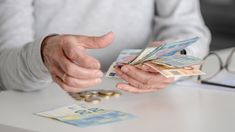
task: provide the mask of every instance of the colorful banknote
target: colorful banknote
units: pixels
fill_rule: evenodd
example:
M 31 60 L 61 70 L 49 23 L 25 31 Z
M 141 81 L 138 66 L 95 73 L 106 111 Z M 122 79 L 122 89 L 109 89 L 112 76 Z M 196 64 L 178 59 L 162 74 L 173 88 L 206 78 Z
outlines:
M 183 67 L 184 68 L 171 67 L 173 66 L 169 67 L 164 65 L 156 65 L 155 63 L 149 62 L 147 62 L 144 64 L 150 67 L 156 71 L 157 71 L 167 78 L 180 77 L 187 76 L 204 75 L 205 73 L 200 70 L 199 71 L 199 67 L 198 65 Z
M 177 54 L 179 55 L 168 56 L 164 56 L 158 59 L 150 61 L 157 64 L 164 64 L 170 66 L 172 66 L 180 68 L 194 65 L 198 65 L 202 64 L 202 59 L 192 56 L 188 55 L 183 55 Z
M 190 45 L 198 41 L 199 37 L 193 37 L 193 38 L 182 40 L 174 42 L 165 43 L 157 47 L 148 47 L 141 52 L 135 59 L 130 62 L 130 64 L 135 65 L 141 63 L 145 63 L 143 62 L 159 58 L 162 56 L 171 56 L 180 51 L 184 49 Z
M 117 59 L 116 60 L 110 67 L 106 74 L 106 77 L 118 78 L 118 76 L 115 71 L 114 68 L 115 66 L 119 66 L 127 64 L 135 66 L 140 65 L 147 64 L 152 67 L 154 71 L 155 70 L 159 72 L 166 77 L 170 77 L 189 76 L 200 75 L 205 74 L 195 67 L 197 67 L 197 65 L 201 65 L 203 63 L 202 59 L 199 58 L 194 56 L 177 54 L 177 52 L 178 52 L 184 49 L 188 46 L 196 42 L 199 38 L 198 37 L 193 37 L 193 38 L 172 42 L 167 42 L 157 47 L 147 47 L 147 48 L 143 50 L 139 49 L 125 49 L 121 51 Z
M 66 106 L 59 108 L 53 109 L 48 111 L 36 113 L 36 115 L 37 115 L 50 118 L 55 119 L 62 122 L 73 125 L 81 127 L 85 127 L 98 125 L 111 123 L 121 121 L 128 119 L 134 118 L 135 117 L 134 115 L 123 112 L 111 110 L 107 110 L 99 108 L 88 107 L 84 105 L 81 105 L 74 104 Z

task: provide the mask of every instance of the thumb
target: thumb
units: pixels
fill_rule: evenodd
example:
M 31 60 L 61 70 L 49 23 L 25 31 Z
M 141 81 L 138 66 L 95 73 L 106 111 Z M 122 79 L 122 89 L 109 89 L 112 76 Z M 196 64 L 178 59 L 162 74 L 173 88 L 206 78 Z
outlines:
M 111 44 L 114 38 L 114 33 L 112 32 L 108 32 L 108 33 L 102 36 L 78 36 L 78 38 L 77 38 L 79 42 L 84 48 L 93 49 L 104 48 Z

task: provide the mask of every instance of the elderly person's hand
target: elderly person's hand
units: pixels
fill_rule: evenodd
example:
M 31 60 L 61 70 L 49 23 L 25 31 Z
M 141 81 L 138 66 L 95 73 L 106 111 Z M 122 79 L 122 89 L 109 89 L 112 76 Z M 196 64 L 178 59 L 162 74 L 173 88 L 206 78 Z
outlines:
M 137 67 L 129 65 L 125 65 L 120 68 L 118 67 L 115 68 L 116 73 L 124 80 L 128 83 L 122 82 L 121 82 L 117 84 L 117 88 L 130 92 L 137 93 L 152 92 L 157 91 L 164 88 L 168 85 L 172 83 L 175 80 L 172 78 L 166 78 L 159 73 L 153 70 L 148 66 L 147 65 L 143 65 L 139 67 Z
M 115 70 L 116 72 L 121 78 L 127 82 L 128 83 L 122 82 L 117 84 L 117 88 L 130 92 L 137 93 L 152 92 L 157 91 L 166 87 L 173 82 L 174 82 L 174 79 L 172 78 L 166 78 L 163 76 L 158 72 L 154 70 L 150 67 L 144 64 L 137 66 L 125 65 L 121 67 L 116 67 Z M 159 46 L 165 42 L 162 41 L 156 41 L 152 43 L 147 47 L 154 47 Z
M 84 88 L 96 85 L 101 82 L 101 78 L 103 74 L 100 69 L 100 62 L 96 59 L 86 54 L 85 49 L 96 49 L 103 48 L 109 45 L 112 41 L 115 35 L 111 32 L 99 37 L 88 36 L 74 35 L 61 35 L 49 36 L 44 39 L 41 50 L 44 62 L 52 77 L 52 79 L 66 91 L 71 92 L 77 92 Z

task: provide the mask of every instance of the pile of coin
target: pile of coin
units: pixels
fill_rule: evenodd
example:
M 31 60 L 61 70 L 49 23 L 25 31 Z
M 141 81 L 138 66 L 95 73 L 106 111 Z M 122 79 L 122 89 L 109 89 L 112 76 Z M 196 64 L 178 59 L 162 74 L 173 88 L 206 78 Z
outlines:
M 102 99 L 109 99 L 113 97 L 118 97 L 122 94 L 118 91 L 112 90 L 91 90 L 87 91 L 83 91 L 76 93 L 69 93 L 69 95 L 78 101 L 84 101 L 89 103 L 93 103 L 96 104 L 102 101 Z

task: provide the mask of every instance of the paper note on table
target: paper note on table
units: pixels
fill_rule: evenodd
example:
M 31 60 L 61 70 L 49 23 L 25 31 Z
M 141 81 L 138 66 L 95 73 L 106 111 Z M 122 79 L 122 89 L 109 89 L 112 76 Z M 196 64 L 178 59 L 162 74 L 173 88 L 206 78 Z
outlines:
M 107 110 L 99 108 L 93 108 L 82 105 L 73 104 L 68 106 L 67 106 L 51 110 L 43 112 L 36 113 L 36 115 L 37 115 L 54 119 L 58 120 L 62 122 L 70 124 L 81 127 L 85 127 L 97 125 L 106 124 L 121 121 L 129 119 L 136 117 L 132 115 L 124 112 L 109 110 Z

